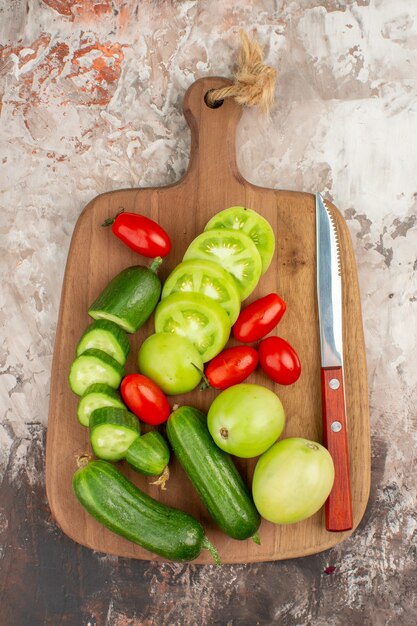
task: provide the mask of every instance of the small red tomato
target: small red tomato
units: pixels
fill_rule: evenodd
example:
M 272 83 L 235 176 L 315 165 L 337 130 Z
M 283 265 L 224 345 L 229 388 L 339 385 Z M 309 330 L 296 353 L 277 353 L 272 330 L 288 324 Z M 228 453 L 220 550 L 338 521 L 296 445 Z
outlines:
M 146 423 L 152 425 L 157 425 L 166 421 L 170 414 L 170 407 L 167 398 L 155 382 L 143 375 L 139 374 L 132 374 L 125 377 L 122 381 L 120 389 L 123 400 L 130 410 L 141 420 Z
M 274 381 L 282 385 L 290 385 L 297 381 L 301 373 L 301 365 L 297 354 L 290 344 L 280 337 L 273 336 L 265 339 L 260 342 L 258 347 L 260 364 L 265 373 Z
M 286 303 L 275 293 L 271 293 L 253 302 L 242 310 L 232 329 L 233 335 L 237 340 L 246 343 L 254 342 L 265 336 L 274 329 L 283 316 L 286 309 Z
M 169 236 L 161 226 L 154 221 L 147 217 L 139 214 L 121 211 L 116 216 L 105 221 L 102 226 L 112 226 L 112 232 L 132 250 L 149 258 L 164 257 L 170 252 L 171 246 L 171 242 Z
M 236 346 L 225 350 L 220 353 L 210 361 L 205 370 L 205 376 L 211 387 L 218 389 L 224 389 L 242 382 L 254 371 L 258 363 L 258 353 L 254 348 L 247 346 Z

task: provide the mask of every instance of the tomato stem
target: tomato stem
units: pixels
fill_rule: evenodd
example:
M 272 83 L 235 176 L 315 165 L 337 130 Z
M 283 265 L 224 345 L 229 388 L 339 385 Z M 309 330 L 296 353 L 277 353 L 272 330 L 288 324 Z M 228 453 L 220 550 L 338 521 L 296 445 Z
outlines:
M 152 272 L 156 273 L 162 263 L 163 260 L 162 257 L 158 256 L 159 257 L 154 258 L 149 268 Z
M 193 363 L 191 363 L 201 376 L 203 378 L 203 382 L 200 387 L 201 391 L 202 390 L 209 388 L 212 388 L 208 379 L 205 374 L 203 370 L 202 370 Z
M 121 209 L 114 217 L 106 219 L 101 225 L 102 227 L 106 227 L 110 226 L 114 223 L 116 219 L 120 214 L 124 213 L 124 208 L 121 208 Z

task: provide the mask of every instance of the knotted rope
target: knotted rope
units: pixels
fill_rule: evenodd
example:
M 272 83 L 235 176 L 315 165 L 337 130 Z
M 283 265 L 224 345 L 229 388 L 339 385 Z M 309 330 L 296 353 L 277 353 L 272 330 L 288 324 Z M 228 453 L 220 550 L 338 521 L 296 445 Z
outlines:
M 241 44 L 239 55 L 238 68 L 235 74 L 234 83 L 229 86 L 209 91 L 206 97 L 206 101 L 208 105 L 214 108 L 219 105 L 219 102 L 227 98 L 234 98 L 239 105 L 252 107 L 259 106 L 263 111 L 268 112 L 273 101 L 276 78 L 277 73 L 275 69 L 263 63 L 263 50 L 259 43 L 250 38 L 244 30 L 240 31 Z

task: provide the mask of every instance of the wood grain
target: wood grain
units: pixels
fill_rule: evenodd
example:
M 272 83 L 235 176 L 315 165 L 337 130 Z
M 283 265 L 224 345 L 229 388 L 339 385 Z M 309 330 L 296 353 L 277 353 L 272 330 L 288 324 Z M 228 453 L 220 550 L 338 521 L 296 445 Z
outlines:
M 184 98 L 184 112 L 192 132 L 190 163 L 186 176 L 170 187 L 121 190 L 98 196 L 84 208 L 75 228 L 68 257 L 61 299 L 52 370 L 46 465 L 47 496 L 54 518 L 63 531 L 75 541 L 101 552 L 142 559 L 155 559 L 154 555 L 106 530 L 85 513 L 72 494 L 71 480 L 79 456 L 90 452 L 87 430 L 78 424 L 76 416 L 77 398 L 70 390 L 67 379 L 79 337 L 90 321 L 87 308 L 110 279 L 124 267 L 138 263 L 138 257 L 117 240 L 108 229 L 99 228 L 102 221 L 121 208 L 142 213 L 159 222 L 170 234 L 174 242 L 173 250 L 159 273 L 162 279 L 180 262 L 187 246 L 216 212 L 233 205 L 250 207 L 267 218 L 276 233 L 277 247 L 273 263 L 247 302 L 275 290 L 287 302 L 287 309 L 277 331 L 296 348 L 302 362 L 302 375 L 295 385 L 287 388 L 270 383 L 258 370 L 250 380 L 269 386 L 280 396 L 286 411 L 287 421 L 283 436 L 299 436 L 322 441 L 319 328 L 315 288 L 315 199 L 309 194 L 260 188 L 244 180 L 237 169 L 235 157 L 235 132 L 242 110 L 230 100 L 215 110 L 205 104 L 204 97 L 208 89 L 228 84 L 224 78 L 207 78 L 194 82 Z M 276 526 L 263 521 L 260 531 L 261 546 L 249 541 L 240 542 L 224 536 L 212 523 L 179 465 L 173 459 L 167 491 L 163 491 L 128 468 L 122 467 L 128 477 L 152 496 L 198 516 L 225 563 L 264 561 L 304 556 L 330 548 L 350 535 L 360 522 L 368 500 L 370 480 L 370 448 L 367 374 L 359 292 L 354 255 L 347 226 L 338 211 L 332 207 L 339 232 L 342 254 L 343 304 L 344 308 L 345 382 L 353 510 L 353 530 L 348 532 L 330 533 L 325 529 L 324 509 L 304 522 L 289 526 Z M 189 404 L 206 411 L 216 392 L 198 390 L 184 396 L 171 397 L 172 403 Z M 136 372 L 136 357 L 140 342 L 153 331 L 152 318 L 131 340 L 132 351 L 127 364 L 126 373 Z M 245 479 L 250 482 L 256 460 L 235 460 Z M 209 553 L 202 553 L 196 563 L 212 563 Z
M 323 443 L 330 453 L 334 462 L 335 472 L 334 483 L 330 494 L 325 503 L 326 530 L 338 532 L 351 529 L 353 524 L 352 513 L 352 506 L 350 477 L 348 439 L 346 427 L 346 415 L 344 395 L 344 388 L 342 367 L 330 367 L 321 369 L 322 391 Z M 341 430 L 333 431 L 332 426 L 337 421 Z M 335 388 L 331 386 L 331 381 L 337 381 L 339 386 Z

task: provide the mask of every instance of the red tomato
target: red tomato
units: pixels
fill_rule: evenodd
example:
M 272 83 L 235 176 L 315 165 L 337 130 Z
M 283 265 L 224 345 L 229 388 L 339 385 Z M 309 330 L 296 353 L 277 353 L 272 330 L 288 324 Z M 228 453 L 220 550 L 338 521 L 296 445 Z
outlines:
M 105 221 L 102 225 L 107 226 L 111 225 L 113 233 L 130 248 L 136 252 L 150 258 L 160 257 L 164 257 L 170 252 L 171 246 L 171 242 L 169 236 L 161 226 L 149 218 L 139 214 L 132 213 L 121 211 L 115 218 L 111 218 Z
M 225 350 L 220 353 L 210 361 L 205 370 L 205 376 L 211 387 L 218 389 L 224 389 L 242 382 L 254 371 L 258 363 L 258 353 L 254 348 L 246 346 L 237 346 Z
M 297 381 L 301 373 L 301 365 L 297 354 L 290 344 L 280 337 L 273 336 L 265 339 L 260 342 L 258 348 L 260 365 L 267 375 L 274 381 L 282 385 L 289 385 Z
M 286 303 L 275 293 L 271 293 L 253 302 L 242 310 L 232 329 L 234 337 L 241 342 L 248 343 L 259 340 L 273 330 L 283 316 L 286 309 Z
M 157 384 L 145 376 L 140 374 L 132 374 L 125 377 L 122 381 L 120 389 L 123 400 L 130 410 L 141 420 L 146 423 L 152 425 L 157 425 L 165 422 L 168 418 L 171 411 L 167 398 Z

